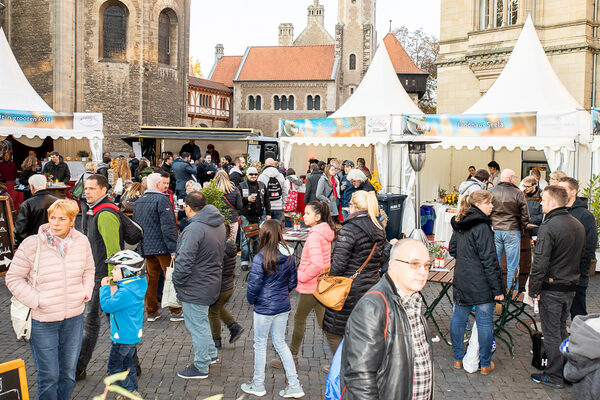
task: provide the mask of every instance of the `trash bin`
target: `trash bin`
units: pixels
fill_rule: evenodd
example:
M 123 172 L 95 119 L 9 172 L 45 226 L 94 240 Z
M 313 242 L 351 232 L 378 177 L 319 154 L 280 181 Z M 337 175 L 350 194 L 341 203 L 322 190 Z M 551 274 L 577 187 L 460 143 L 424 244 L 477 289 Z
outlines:
M 377 197 L 379 205 L 385 212 L 387 214 L 388 220 L 386 228 L 386 235 L 388 241 L 399 237 L 402 231 L 402 222 L 404 202 L 407 196 L 402 194 L 379 194 Z
M 422 205 L 420 208 L 421 227 L 423 231 L 426 235 L 430 235 L 433 233 L 434 223 L 436 217 L 435 212 L 433 206 L 427 205 Z

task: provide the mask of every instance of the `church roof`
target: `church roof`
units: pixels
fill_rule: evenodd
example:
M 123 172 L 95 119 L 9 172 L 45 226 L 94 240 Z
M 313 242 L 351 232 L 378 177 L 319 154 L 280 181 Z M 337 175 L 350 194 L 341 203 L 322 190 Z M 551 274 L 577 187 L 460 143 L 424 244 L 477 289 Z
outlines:
M 243 56 L 223 56 L 213 67 L 213 69 L 208 77 L 210 81 L 222 83 L 228 87 L 233 87 L 233 80 L 235 76 L 241 62 L 242 62 Z
M 189 85 L 212 89 L 226 92 L 231 93 L 231 89 L 223 83 L 215 81 L 208 80 L 200 78 L 190 75 L 188 78 Z
M 249 47 L 233 81 L 287 81 L 310 80 L 335 80 L 336 58 L 333 44 L 322 46 L 293 46 Z
M 388 33 L 383 40 L 393 66 L 397 74 L 429 74 L 426 72 L 417 67 L 395 35 L 391 33 Z

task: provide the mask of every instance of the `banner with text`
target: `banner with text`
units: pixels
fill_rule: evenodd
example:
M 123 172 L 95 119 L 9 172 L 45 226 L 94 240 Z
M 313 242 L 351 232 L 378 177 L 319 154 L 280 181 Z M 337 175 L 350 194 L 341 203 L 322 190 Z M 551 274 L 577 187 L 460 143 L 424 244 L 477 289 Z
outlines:
M 39 112 L 16 110 L 0 110 L 0 126 L 5 127 L 34 128 L 57 129 L 73 129 L 74 125 L 73 122 L 75 116 L 71 113 L 59 113 Z
M 353 117 L 351 118 L 333 118 L 311 119 L 280 119 L 279 137 L 361 137 L 365 136 L 365 117 Z
M 475 137 L 490 136 L 536 136 L 536 113 L 500 113 L 498 114 L 453 114 L 431 115 L 405 115 L 403 123 L 403 134 L 421 135 L 430 136 L 471 136 Z

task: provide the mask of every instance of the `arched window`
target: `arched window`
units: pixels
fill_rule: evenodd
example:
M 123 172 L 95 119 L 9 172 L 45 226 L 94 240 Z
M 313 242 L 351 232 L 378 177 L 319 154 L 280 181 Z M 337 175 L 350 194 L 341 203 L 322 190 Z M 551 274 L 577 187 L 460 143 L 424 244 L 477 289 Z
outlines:
M 257 95 L 256 98 L 256 105 L 255 109 L 257 110 L 261 110 L 262 104 L 262 100 L 260 95 Z
M 294 110 L 294 96 L 292 95 L 291 94 L 288 98 L 288 109 L 290 110 Z
M 174 11 L 170 8 L 166 8 L 159 13 L 158 36 L 158 63 L 176 67 L 177 63 L 177 42 L 178 36 L 177 17 Z
M 354 54 L 350 54 L 349 61 L 349 69 L 352 70 L 356 70 L 356 55 Z
M 275 95 L 277 96 L 274 96 L 274 110 L 280 110 L 281 108 L 281 102 L 279 96 Z
M 281 110 L 287 110 L 288 108 L 288 101 L 287 96 L 283 95 L 281 98 Z
M 256 105 L 254 96 L 249 96 L 248 105 L 248 109 L 250 110 L 254 110 Z
M 312 95 L 308 95 L 307 98 L 307 110 L 313 110 L 314 106 L 313 96 Z
M 321 108 L 320 101 L 321 103 L 320 95 L 316 95 L 314 101 L 314 109 L 316 110 L 320 110 Z
M 124 60 L 126 56 L 127 17 L 128 13 L 126 8 L 121 2 L 108 2 L 102 13 L 102 33 L 101 54 L 103 59 L 117 59 Z

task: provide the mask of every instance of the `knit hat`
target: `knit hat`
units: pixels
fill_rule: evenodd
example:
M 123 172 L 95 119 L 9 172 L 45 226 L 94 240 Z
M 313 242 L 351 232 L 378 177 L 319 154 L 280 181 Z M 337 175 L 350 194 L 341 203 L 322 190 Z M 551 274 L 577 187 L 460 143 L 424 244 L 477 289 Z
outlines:
M 256 168 L 254 167 L 249 167 L 247 170 L 247 172 L 248 176 L 250 174 L 258 174 L 258 172 Z

